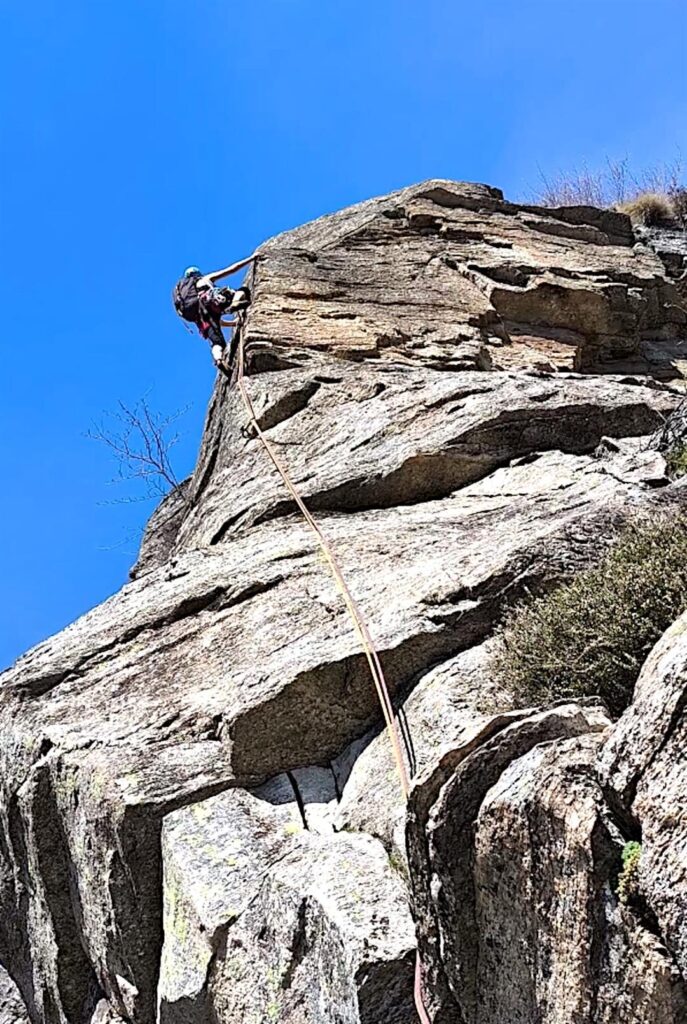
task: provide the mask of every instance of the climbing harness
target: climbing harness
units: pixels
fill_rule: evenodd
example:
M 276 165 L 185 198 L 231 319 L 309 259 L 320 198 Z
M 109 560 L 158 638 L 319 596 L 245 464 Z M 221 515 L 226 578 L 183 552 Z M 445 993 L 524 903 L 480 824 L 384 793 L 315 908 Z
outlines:
M 309 510 L 281 460 L 260 426 L 244 378 L 245 361 L 244 354 L 244 314 L 238 311 L 237 377 L 236 381 L 251 424 L 264 449 L 313 534 L 331 572 L 332 576 L 344 602 L 366 658 L 385 721 L 404 802 L 408 802 L 410 783 L 402 751 L 400 734 L 381 663 L 369 629 L 360 609 L 349 588 L 337 558 L 326 535 Z M 424 1004 L 421 965 L 418 951 L 415 967 L 414 993 L 415 1005 L 421 1024 L 432 1024 Z M 222 368 L 222 372 L 230 379 L 231 374 Z

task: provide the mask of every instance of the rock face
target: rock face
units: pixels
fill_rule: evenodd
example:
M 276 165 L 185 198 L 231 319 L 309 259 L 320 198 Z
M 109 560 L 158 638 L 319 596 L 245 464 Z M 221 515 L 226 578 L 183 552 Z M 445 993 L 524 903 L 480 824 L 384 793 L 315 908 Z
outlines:
M 686 1019 L 687 989 L 676 958 L 638 916 L 628 911 L 617 899 L 617 880 L 627 823 L 607 804 L 598 769 L 610 724 L 598 710 L 565 706 L 538 714 L 517 713 L 493 719 L 416 784 L 409 819 L 410 852 L 424 960 L 429 966 L 428 989 L 437 1021 L 494 1024 L 499 1021 L 608 1022 L 621 1019 L 672 1024 Z
M 687 975 L 687 892 L 684 885 L 687 872 L 687 822 L 684 808 L 687 720 L 687 616 L 683 616 L 667 632 L 651 654 L 638 681 L 634 702 L 619 722 L 603 753 L 601 778 L 612 794 L 629 812 L 637 823 L 642 842 L 641 889 L 660 930 L 683 976 Z
M 415 939 L 404 886 L 400 877 L 390 870 L 385 848 L 368 836 L 343 836 L 335 838 L 313 837 L 274 866 L 236 928 L 229 932 L 227 945 L 213 967 L 207 988 L 215 1019 L 257 1022 L 268 1020 L 327 1022 L 345 1021 L 411 1023 L 415 1018 L 412 995 Z
M 476 1024 L 606 1024 L 618 1009 L 640 1024 L 685 1022 L 684 843 L 677 819 L 684 765 L 680 632 L 648 664 L 633 708 L 614 726 L 596 704 L 517 710 L 492 674 L 493 631 L 505 608 L 524 594 L 552 587 L 592 563 L 636 512 L 685 503 L 650 440 L 682 397 L 677 388 L 654 378 L 676 375 L 687 318 L 659 255 L 634 237 L 626 216 L 588 209 L 545 211 L 506 203 L 496 189 L 432 181 L 323 219 L 265 244 L 245 329 L 251 391 L 260 422 L 328 536 L 375 639 L 403 726 L 409 766 L 417 777 L 408 809 L 401 798 L 366 661 L 329 574 L 252 429 L 238 392 L 220 378 L 212 396 L 196 471 L 152 516 L 129 584 L 103 604 L 28 653 L 3 675 L 0 715 L 0 961 L 15 979 L 33 1024 L 263 1024 L 412 1024 L 416 935 L 432 1020 Z M 621 850 L 642 830 L 642 907 L 624 906 L 615 892 Z
M 254 345 L 266 345 L 266 361 L 273 366 L 282 353 L 288 362 L 313 352 L 334 352 L 351 359 L 399 360 L 447 369 L 499 367 L 528 362 L 587 369 L 649 370 L 653 342 L 685 339 L 686 314 L 658 256 L 647 245 L 636 246 L 629 219 L 621 214 L 582 208 L 542 209 L 506 203 L 499 189 L 434 180 L 363 204 L 276 238 L 265 248 L 270 258 L 258 268 L 258 292 L 248 336 Z
M 169 557 L 187 509 L 188 495 L 190 480 L 187 479 L 174 489 L 161 501 L 147 525 L 141 544 L 137 561 L 130 571 L 130 577 L 134 578 L 164 563 Z
M 0 968 L 0 1024 L 28 1024 L 28 1017 L 20 995 L 16 987 L 5 971 Z

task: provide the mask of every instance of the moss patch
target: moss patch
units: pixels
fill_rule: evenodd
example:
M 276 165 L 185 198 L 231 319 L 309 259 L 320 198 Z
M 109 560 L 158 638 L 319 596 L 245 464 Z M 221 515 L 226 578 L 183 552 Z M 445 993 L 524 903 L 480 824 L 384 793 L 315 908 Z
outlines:
M 623 867 L 618 879 L 617 892 L 620 903 L 627 904 L 638 897 L 638 871 L 641 854 L 641 843 L 634 841 L 630 841 L 624 847 L 622 853 L 622 861 Z

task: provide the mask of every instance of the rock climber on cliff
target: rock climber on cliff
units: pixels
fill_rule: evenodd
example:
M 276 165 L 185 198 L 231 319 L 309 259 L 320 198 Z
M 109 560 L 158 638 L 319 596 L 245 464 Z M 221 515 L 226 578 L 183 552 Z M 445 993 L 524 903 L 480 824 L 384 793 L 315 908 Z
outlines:
M 241 314 L 250 303 L 250 292 L 246 286 L 235 290 L 228 287 L 216 288 L 216 282 L 235 273 L 257 259 L 256 253 L 247 258 L 218 271 L 203 275 L 199 267 L 188 267 L 173 289 L 173 302 L 178 315 L 186 321 L 196 325 L 202 337 L 209 341 L 216 366 L 221 369 L 228 369 L 224 359 L 227 346 L 222 327 L 236 328 L 237 320 L 224 321 L 223 314 Z M 229 349 L 229 366 L 233 357 L 233 337 Z

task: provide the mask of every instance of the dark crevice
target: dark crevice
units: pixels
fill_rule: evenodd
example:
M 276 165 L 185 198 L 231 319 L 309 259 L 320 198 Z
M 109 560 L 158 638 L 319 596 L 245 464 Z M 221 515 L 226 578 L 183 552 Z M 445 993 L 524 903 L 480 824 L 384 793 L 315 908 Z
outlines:
M 468 398 L 485 394 L 493 391 L 493 387 L 490 383 L 480 387 L 463 387 L 444 395 L 433 401 L 423 403 L 424 407 L 433 409 L 440 408 L 455 401 L 462 401 Z
M 40 1004 L 42 995 L 45 1009 L 45 1019 L 52 1023 L 60 1021 L 60 1016 L 53 1004 L 51 994 L 44 988 L 42 992 L 37 991 L 28 934 L 28 923 L 30 916 L 30 905 L 29 894 L 33 888 L 28 875 L 29 858 L 24 824 L 19 806 L 17 793 L 21 786 L 17 786 L 15 792 L 5 797 L 6 805 L 6 819 L 0 832 L 3 862 L 11 868 L 14 882 L 11 912 L 0 917 L 0 940 L 2 948 L 2 963 L 16 984 L 33 1021 L 41 1019 Z
M 340 803 L 342 798 L 342 790 L 352 769 L 352 764 L 345 781 L 343 779 L 341 787 L 339 784 L 339 779 L 332 760 L 325 766 L 331 771 L 337 803 Z M 344 751 L 342 751 L 336 756 L 338 757 L 342 755 Z M 350 744 L 346 744 L 344 750 L 347 749 Z
M 621 857 L 622 849 L 612 841 L 606 829 L 597 826 L 592 836 L 592 845 L 594 860 L 594 879 L 597 883 L 597 892 L 595 903 L 601 909 L 603 904 L 602 891 L 606 886 L 617 896 L 619 879 L 622 873 L 623 866 Z M 665 954 L 671 958 L 673 965 L 677 968 L 674 952 L 670 948 L 661 930 L 657 916 L 641 890 L 628 899 L 627 910 L 642 928 L 658 940 Z M 640 825 L 618 801 L 617 795 L 603 788 L 603 794 L 608 806 L 614 824 L 625 839 L 642 843 L 642 834 Z M 605 941 L 607 928 L 604 913 L 599 911 L 596 930 L 601 938 L 600 945 Z M 600 972 L 594 976 L 600 977 Z
M 409 951 L 401 958 L 386 962 L 371 963 L 358 971 L 355 980 L 358 996 L 358 1018 L 361 1024 L 377 1024 L 388 1021 L 406 1022 L 418 1020 L 413 1001 L 413 987 L 415 956 L 414 951 Z
M 62 1008 L 68 1020 L 78 1020 L 83 1013 L 88 1020 L 102 994 L 91 964 L 84 950 L 83 917 L 80 894 L 76 879 L 76 869 L 71 857 L 64 825 L 56 803 L 47 766 L 37 774 L 34 796 L 36 803 L 33 812 L 40 825 L 34 833 L 35 852 L 38 858 L 40 874 L 56 940 L 56 979 Z
M 220 418 L 217 433 L 213 441 L 212 449 L 198 481 L 190 498 L 192 506 L 196 504 L 198 500 L 205 490 L 213 474 L 220 450 L 223 438 L 224 418 Z
M 382 382 L 376 382 L 370 392 L 370 393 L 362 395 L 361 397 L 354 399 L 359 403 L 361 403 L 372 400 L 387 390 L 387 385 Z
M 312 553 L 312 548 L 302 548 L 294 551 L 282 554 L 276 554 L 271 558 L 271 562 L 275 563 L 285 561 L 290 561 L 305 557 L 309 557 Z
M 307 904 L 305 900 L 301 900 L 298 909 L 298 913 L 293 943 L 290 950 L 290 961 L 281 981 L 281 989 L 287 989 L 291 986 L 295 972 L 304 959 L 308 951 L 306 924 L 306 918 Z
M 209 546 L 213 546 L 220 543 L 224 538 L 240 520 L 244 519 L 248 514 L 248 510 L 243 509 L 231 516 L 223 522 L 221 526 L 211 537 L 209 541 Z
M 321 385 L 318 381 L 313 380 L 307 382 L 301 387 L 296 390 L 290 391 L 275 402 L 257 417 L 258 424 L 261 430 L 266 431 L 291 418 L 306 408 L 310 400 L 319 390 Z
M 221 433 L 216 439 L 209 457 L 194 493 L 191 498 L 191 508 L 197 502 L 205 490 L 212 476 L 218 458 L 221 441 Z
M 609 785 L 603 785 L 599 783 L 604 800 L 614 821 L 616 822 L 620 832 L 630 840 L 641 841 L 641 826 L 629 807 L 621 799 L 619 794 Z
M 304 829 L 308 830 L 305 805 L 301 795 L 297 781 L 293 773 L 287 770 L 286 774 L 292 787 Z
M 500 266 L 486 266 L 470 263 L 466 265 L 469 271 L 475 272 L 497 283 L 520 288 L 527 288 L 532 277 L 537 273 L 537 268 L 525 265 L 507 264 Z

